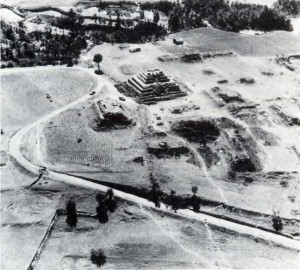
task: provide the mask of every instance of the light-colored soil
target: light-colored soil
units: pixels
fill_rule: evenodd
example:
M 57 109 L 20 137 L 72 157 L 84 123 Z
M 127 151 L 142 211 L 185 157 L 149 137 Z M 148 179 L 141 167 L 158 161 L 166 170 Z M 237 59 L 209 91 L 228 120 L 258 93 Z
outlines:
M 1 125 L 4 130 L 9 129 L 16 128 L 36 119 L 40 116 L 45 114 L 71 102 L 82 95 L 88 93 L 95 85 L 94 80 L 85 72 L 81 70 L 62 68 L 31 68 L 26 69 L 18 69 L 6 70 L 1 72 L 1 81 L 2 85 L 1 90 Z M 48 93 L 49 98 L 46 97 Z
M 1 269 L 7 269 L 16 270 L 28 267 L 41 241 L 45 234 L 50 221 L 56 210 L 59 197 L 59 194 L 44 192 L 37 192 L 24 189 L 17 190 L 11 190 L 1 193 Z
M 153 269 L 153 267 L 168 269 L 178 268 L 183 269 L 215 268 L 220 267 L 243 268 L 245 264 L 250 268 L 264 267 L 273 268 L 280 268 L 284 267 L 293 268 L 297 266 L 296 259 L 298 255 L 296 251 L 290 250 L 256 239 L 216 228 L 208 224 L 191 221 L 167 215 L 163 215 L 150 210 L 127 204 L 119 204 L 117 212 L 110 214 L 108 224 L 99 224 L 97 220 L 89 218 L 80 218 L 76 229 L 68 229 L 63 216 L 58 218 L 51 236 L 48 240 L 35 269 L 50 269 L 62 267 L 67 269 L 86 266 L 90 269 L 97 269 L 90 261 L 90 250 L 102 248 L 107 256 L 107 262 L 102 269 L 118 268 L 135 269 L 145 268 Z M 247 249 L 247 256 L 244 255 Z

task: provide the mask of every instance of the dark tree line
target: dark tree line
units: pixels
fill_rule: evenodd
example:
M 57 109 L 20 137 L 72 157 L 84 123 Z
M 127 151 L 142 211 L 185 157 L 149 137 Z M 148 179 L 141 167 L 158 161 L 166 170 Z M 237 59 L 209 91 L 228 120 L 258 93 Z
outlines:
M 297 16 L 300 15 L 300 1 L 298 0 L 279 0 L 273 4 L 273 6 L 276 11 L 285 15 Z
M 143 10 L 153 10 L 160 11 L 164 13 L 165 13 L 168 17 L 170 13 L 171 12 L 175 5 L 175 0 L 174 2 L 166 1 L 160 1 L 156 2 L 144 2 L 140 4 L 140 8 Z
M 1 46 L 1 60 L 10 63 L 14 63 L 14 65 L 24 67 L 28 66 L 65 64 L 72 65 L 79 57 L 81 50 L 87 48 L 87 42 L 84 35 L 78 32 L 73 32 L 71 31 L 65 34 L 53 33 L 51 27 L 45 31 L 34 31 L 27 33 L 22 26 L 17 27 L 13 27 L 7 24 L 3 21 L 1 21 L 1 26 L 3 33 L 3 40 L 8 46 Z M 2 68 L 6 66 L 3 64 Z
M 184 29 L 188 29 L 202 26 L 203 20 L 207 20 L 213 27 L 227 31 L 238 32 L 242 30 L 249 30 L 249 29 L 265 31 L 280 30 L 292 31 L 291 21 L 287 18 L 276 9 L 265 6 L 252 4 L 245 4 L 237 2 L 229 3 L 222 0 L 186 0 L 184 5 L 176 4 L 170 13 L 169 20 L 169 29 L 174 32 Z
M 52 28 L 50 27 L 44 31 L 38 31 L 27 32 L 21 22 L 19 27 L 14 27 L 1 20 L 1 27 L 3 35 L 2 43 L 6 43 L 6 46 L 1 46 L 1 60 L 7 64 L 2 64 L 2 68 L 17 66 L 25 67 L 30 66 L 65 64 L 72 66 L 77 63 L 82 50 L 87 48 L 89 40 L 95 45 L 105 42 L 113 42 L 141 43 L 152 40 L 156 40 L 166 35 L 167 31 L 164 27 L 154 22 L 140 22 L 132 28 L 131 24 L 129 27 L 124 26 L 124 23 L 118 15 L 115 26 L 101 25 L 83 25 L 83 18 L 71 10 L 66 14 L 68 15 L 53 19 L 51 26 L 59 28 L 62 33 L 53 32 Z M 155 21 L 159 20 L 159 14 L 156 12 Z

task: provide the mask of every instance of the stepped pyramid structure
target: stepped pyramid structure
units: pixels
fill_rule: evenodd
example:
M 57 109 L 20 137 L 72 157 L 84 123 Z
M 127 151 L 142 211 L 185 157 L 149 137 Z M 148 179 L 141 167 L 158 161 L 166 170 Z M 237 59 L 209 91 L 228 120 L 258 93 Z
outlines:
M 185 96 L 186 94 L 185 92 L 181 91 L 180 87 L 171 79 L 164 74 L 164 72 L 157 69 L 152 70 L 148 70 L 137 75 L 125 82 L 120 85 L 116 85 L 119 91 L 131 96 L 136 97 L 139 102 L 145 104 L 156 104 L 158 101 L 174 99 L 178 97 Z

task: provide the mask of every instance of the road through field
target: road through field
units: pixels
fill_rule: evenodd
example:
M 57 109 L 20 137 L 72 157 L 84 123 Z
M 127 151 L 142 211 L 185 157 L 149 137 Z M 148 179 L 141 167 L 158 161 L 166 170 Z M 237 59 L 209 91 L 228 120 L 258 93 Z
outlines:
M 180 209 L 175 213 L 169 209 L 165 204 L 161 204 L 161 208 L 157 209 L 152 202 L 134 195 L 123 192 L 118 190 L 114 190 L 115 195 L 123 199 L 131 201 L 146 208 L 156 209 L 158 211 L 169 213 L 185 218 L 192 219 L 228 229 L 242 234 L 250 235 L 256 238 L 264 239 L 290 248 L 298 250 L 299 248 L 299 241 L 276 234 L 264 231 L 257 228 L 251 227 L 228 221 L 201 213 L 196 213 L 187 209 Z M 46 121 L 49 121 L 51 118 L 72 107 L 91 98 L 91 95 L 85 95 L 77 100 L 44 116 L 37 120 L 25 126 L 16 132 L 11 138 L 9 144 L 9 151 L 11 156 L 15 158 L 17 162 L 27 170 L 35 174 L 39 175 L 41 171 L 41 167 L 31 163 L 30 161 L 25 158 L 21 152 L 21 145 L 23 138 L 27 132 Z M 47 176 L 55 181 L 60 181 L 72 185 L 80 186 L 81 187 L 105 192 L 110 188 L 99 184 L 87 181 L 79 177 L 72 176 L 49 170 L 46 171 Z M 110 83 L 102 77 L 97 77 L 98 81 L 98 87 L 96 87 L 95 92 L 99 93 L 103 87 L 111 87 Z

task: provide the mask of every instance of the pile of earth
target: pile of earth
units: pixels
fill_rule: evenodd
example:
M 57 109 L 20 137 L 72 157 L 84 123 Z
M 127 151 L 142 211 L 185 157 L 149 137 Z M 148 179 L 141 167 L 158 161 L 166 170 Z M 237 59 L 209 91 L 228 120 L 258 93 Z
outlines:
M 218 87 L 213 87 L 212 90 L 217 96 L 218 97 L 225 103 L 231 103 L 233 102 L 242 103 L 246 101 L 241 97 L 242 96 L 238 93 L 233 91 L 225 90 L 227 91 L 222 90 Z
M 172 131 L 178 135 L 192 142 L 200 143 L 204 144 L 215 141 L 219 136 L 220 135 L 220 131 L 219 129 L 213 120 L 200 120 L 196 121 L 192 120 L 183 120 L 173 124 L 171 127 Z
M 263 154 L 257 143 L 245 129 L 235 122 L 227 118 L 221 118 L 194 120 L 184 120 L 176 122 L 171 126 L 172 131 L 193 144 L 204 160 L 208 169 L 215 165 L 223 167 L 224 171 L 245 172 L 254 172 L 262 170 L 262 162 Z
M 94 130 L 99 131 L 109 130 L 114 129 L 120 129 L 130 127 L 134 125 L 135 123 L 130 119 L 123 114 L 119 112 L 114 112 L 116 113 L 110 112 L 108 112 L 103 114 L 103 118 L 97 120 L 97 124 L 95 128 L 94 126 Z
M 189 153 L 189 149 L 186 147 L 182 145 L 179 145 L 169 144 L 165 142 L 159 142 L 161 143 L 149 144 L 148 149 L 148 153 L 153 155 L 157 157 L 158 158 L 175 157 L 176 158 L 182 156 L 180 155 L 185 155 Z

